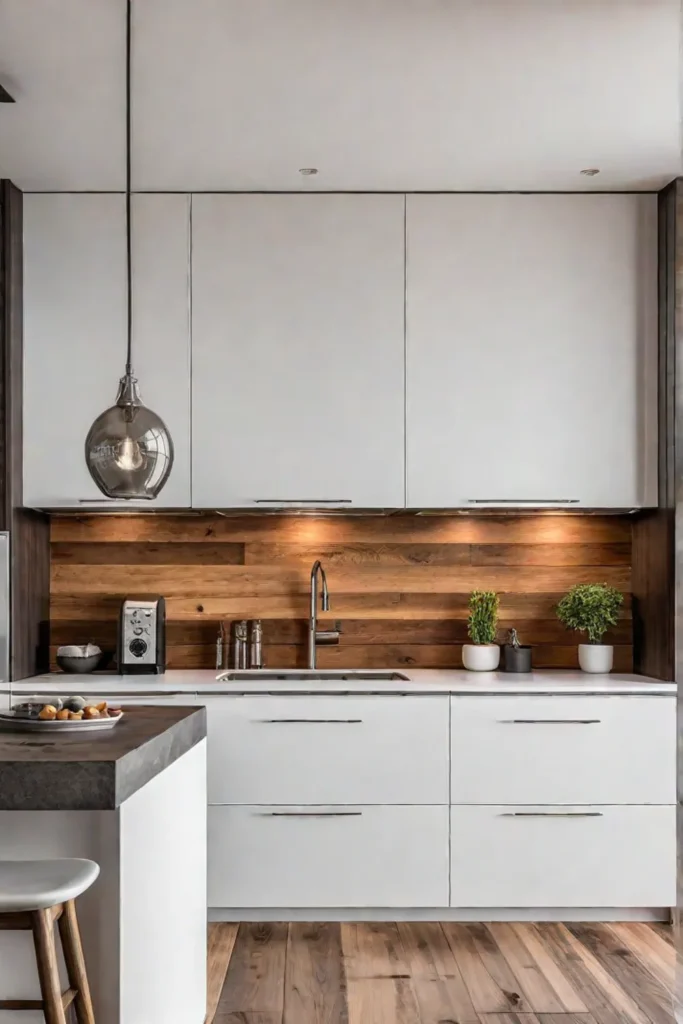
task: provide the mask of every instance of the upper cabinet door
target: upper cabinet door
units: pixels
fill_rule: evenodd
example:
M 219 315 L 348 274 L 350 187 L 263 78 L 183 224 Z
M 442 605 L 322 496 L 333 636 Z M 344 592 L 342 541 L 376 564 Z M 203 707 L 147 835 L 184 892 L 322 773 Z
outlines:
M 359 507 L 404 506 L 404 198 L 390 195 L 195 195 L 192 212 L 193 462 L 193 505 L 197 507 L 264 506 L 302 503 Z
M 656 197 L 648 195 L 457 195 L 407 197 L 407 503 L 411 508 L 567 502 L 588 507 L 631 507 L 656 503 Z
M 132 218 L 133 250 L 133 362 L 143 401 L 165 420 L 175 445 L 175 464 L 165 487 L 154 501 L 113 502 L 100 493 L 87 470 L 84 448 L 86 436 L 94 418 L 115 402 L 119 378 L 124 371 L 126 344 L 125 199 L 119 194 L 27 194 L 24 198 L 24 505 L 35 507 L 190 507 L 189 197 L 178 195 L 134 196 Z

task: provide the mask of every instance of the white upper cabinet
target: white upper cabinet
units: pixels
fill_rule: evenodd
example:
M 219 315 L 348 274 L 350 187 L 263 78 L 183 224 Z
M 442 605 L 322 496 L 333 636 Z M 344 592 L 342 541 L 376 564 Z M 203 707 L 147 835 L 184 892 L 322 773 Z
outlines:
M 188 507 L 190 502 L 189 197 L 180 195 L 144 195 L 134 197 L 132 220 L 133 246 L 133 362 L 143 401 L 165 420 L 175 445 L 175 465 L 165 486 L 155 501 L 124 502 L 105 499 L 91 479 L 85 462 L 84 443 L 94 418 L 115 402 L 119 378 L 124 371 L 126 344 L 125 198 L 119 194 L 26 194 L 24 202 L 24 505 L 39 507 Z
M 195 195 L 192 209 L 193 505 L 197 507 L 264 507 L 298 502 L 357 507 L 404 506 L 404 197 L 391 195 L 234 195 Z
M 656 197 L 649 195 L 456 194 L 407 196 L 407 412 L 407 505 L 414 508 L 564 502 L 590 507 L 635 507 L 656 502 Z

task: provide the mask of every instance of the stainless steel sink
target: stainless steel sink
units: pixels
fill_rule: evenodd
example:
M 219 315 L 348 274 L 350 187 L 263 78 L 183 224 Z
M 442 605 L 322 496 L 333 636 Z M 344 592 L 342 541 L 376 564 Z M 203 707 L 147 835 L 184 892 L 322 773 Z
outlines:
M 397 671 L 379 671 L 355 670 L 341 671 L 307 670 L 246 670 L 244 671 L 230 671 L 222 672 L 217 675 L 217 681 L 226 682 L 244 682 L 248 681 L 271 682 L 285 682 L 294 680 L 319 681 L 391 681 L 409 681 L 408 677 Z

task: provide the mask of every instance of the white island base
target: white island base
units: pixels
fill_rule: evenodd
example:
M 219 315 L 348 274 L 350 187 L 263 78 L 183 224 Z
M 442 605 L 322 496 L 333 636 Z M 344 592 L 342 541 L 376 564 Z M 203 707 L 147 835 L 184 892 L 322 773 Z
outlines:
M 97 1024 L 204 1024 L 206 1009 L 206 812 L 206 740 L 201 741 L 112 811 L 0 811 L 0 859 L 35 859 L 57 857 L 87 857 L 101 865 L 100 878 L 76 903 Z M 39 999 L 40 993 L 30 932 L 0 932 L 0 998 Z M 9 1011 L 2 1013 L 2 1024 L 45 1024 L 41 1011 Z M 68 987 L 62 961 L 63 990 Z

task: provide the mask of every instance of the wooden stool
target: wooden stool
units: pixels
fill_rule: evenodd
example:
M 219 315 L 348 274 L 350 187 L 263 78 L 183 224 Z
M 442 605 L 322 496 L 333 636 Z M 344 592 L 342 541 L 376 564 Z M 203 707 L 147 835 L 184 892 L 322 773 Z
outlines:
M 42 1000 L 0 1000 L 0 1010 L 42 1010 L 47 1024 L 66 1024 L 66 1010 L 73 1002 L 78 1024 L 95 1024 L 74 900 L 94 882 L 99 873 L 99 865 L 83 858 L 35 861 L 0 861 L 0 930 L 31 930 L 33 934 Z M 54 932 L 54 921 L 58 923 L 69 983 L 69 988 L 62 994 L 60 982 Z

